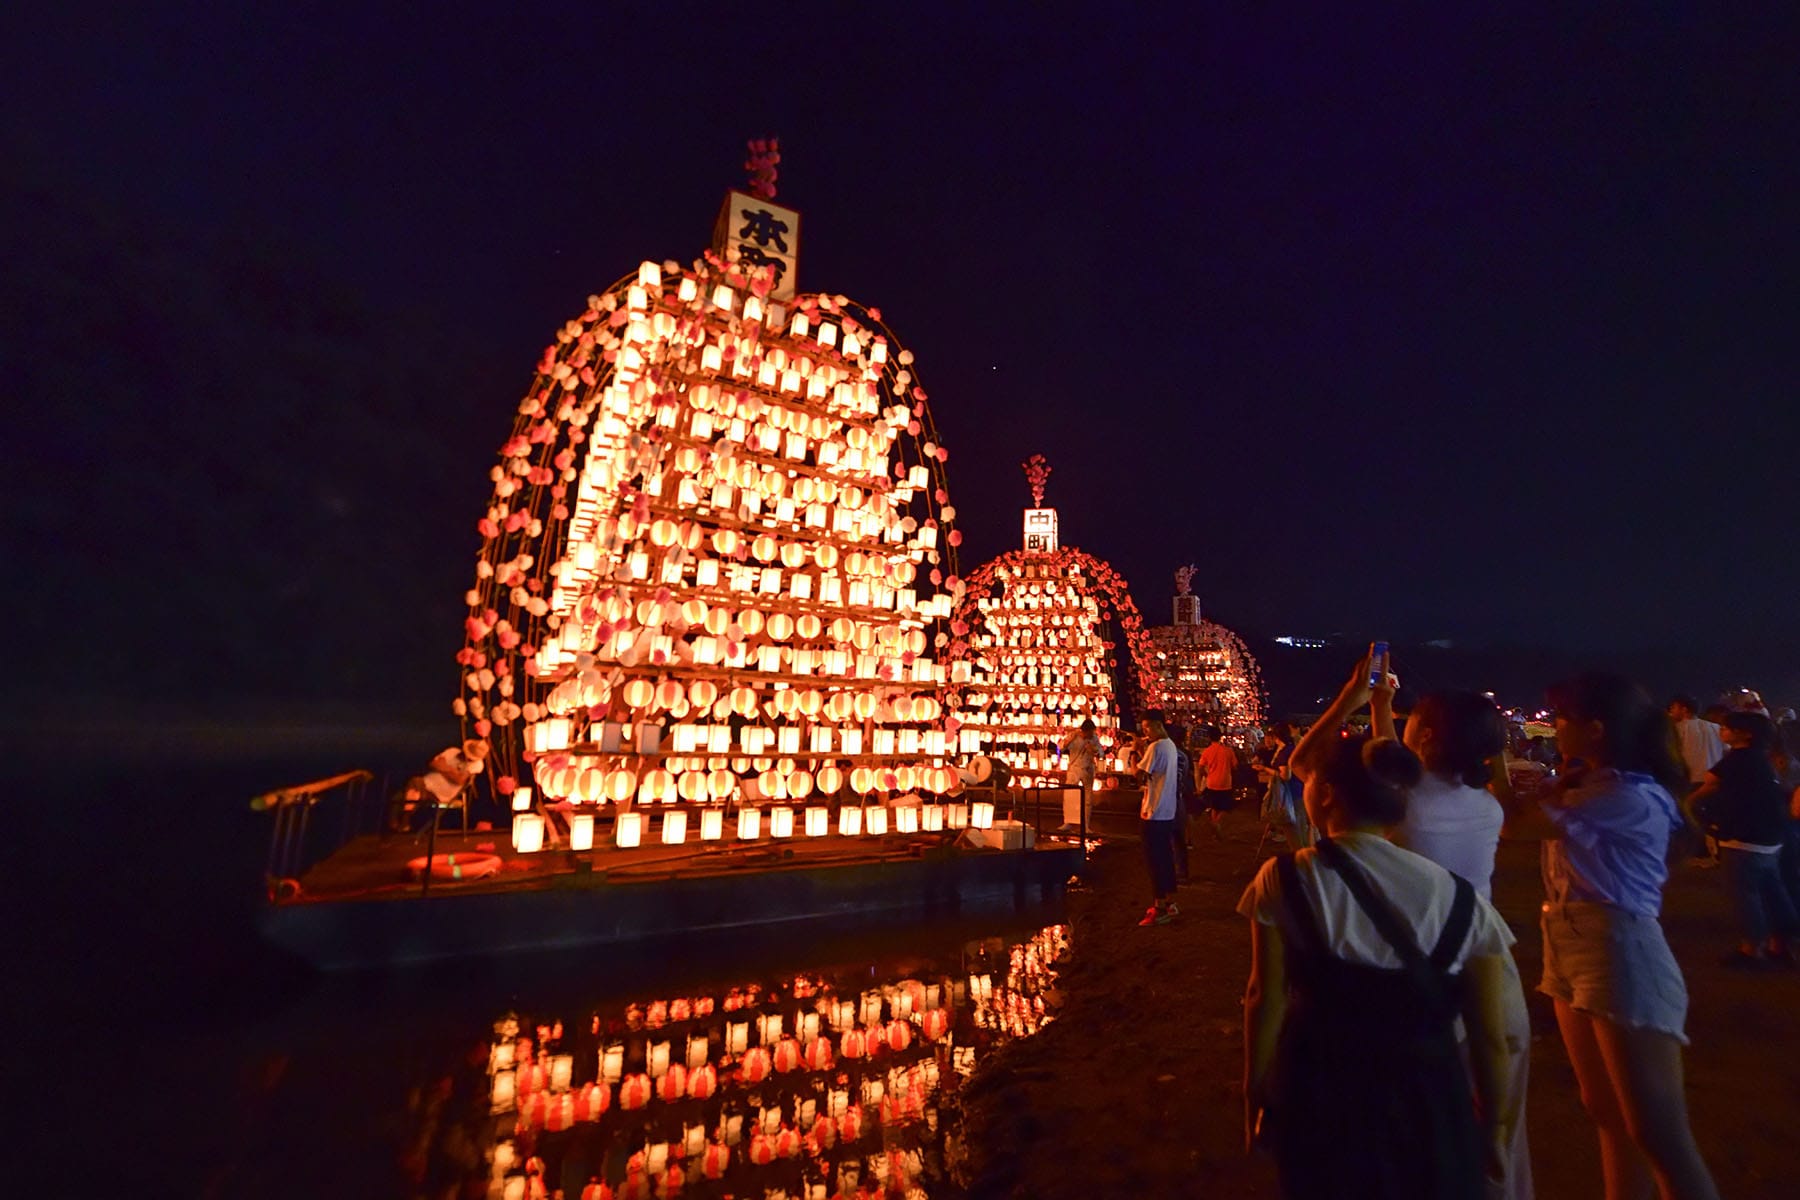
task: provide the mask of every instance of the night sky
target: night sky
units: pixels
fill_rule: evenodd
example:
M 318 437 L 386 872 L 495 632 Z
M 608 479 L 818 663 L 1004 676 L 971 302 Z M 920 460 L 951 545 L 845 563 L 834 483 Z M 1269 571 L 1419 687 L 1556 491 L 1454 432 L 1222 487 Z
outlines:
M 945 441 L 967 568 L 1017 543 L 1026 455 L 1048 454 L 1064 540 L 1114 562 L 1153 621 L 1165 619 L 1174 567 L 1192 560 L 1206 611 L 1252 635 L 1329 633 L 1553 648 L 1599 659 L 1671 654 L 1775 690 L 1800 684 L 1800 503 L 1794 488 L 1800 355 L 1797 32 L 1687 5 L 1654 17 L 1362 16 L 1352 24 L 1091 12 L 1051 23 L 1012 7 L 966 18 L 861 17 L 856 6 L 502 6 L 405 6 L 16 6 L 0 23 L 5 162 L 0 378 L 10 401 L 13 593 L 50 633 L 13 650 L 33 686 L 54 695 L 186 699 L 297 696 L 430 705 L 448 701 L 488 467 L 551 330 L 644 258 L 694 258 L 751 136 L 781 136 L 780 200 L 803 211 L 801 284 L 875 304 L 915 354 Z

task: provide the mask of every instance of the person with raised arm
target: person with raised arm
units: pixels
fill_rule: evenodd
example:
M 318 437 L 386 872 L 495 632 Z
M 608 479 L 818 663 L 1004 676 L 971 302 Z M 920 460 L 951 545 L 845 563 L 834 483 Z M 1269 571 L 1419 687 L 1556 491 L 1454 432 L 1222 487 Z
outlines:
M 1320 836 L 1315 847 L 1266 862 L 1238 906 L 1252 924 L 1252 967 L 1246 991 L 1246 1139 L 1274 1151 L 1284 1198 L 1415 1197 L 1474 1200 L 1503 1185 L 1522 1096 L 1512 1095 L 1506 1012 L 1519 999 L 1517 979 L 1505 966 L 1513 935 L 1468 881 L 1389 841 L 1385 834 L 1405 816 L 1406 792 L 1423 777 L 1419 758 L 1393 738 L 1345 737 L 1344 723 L 1370 696 L 1366 658 L 1332 706 L 1299 743 L 1291 760 L 1309 817 Z M 1467 1028 L 1470 1065 L 1465 1069 L 1454 1031 L 1459 1016 Z

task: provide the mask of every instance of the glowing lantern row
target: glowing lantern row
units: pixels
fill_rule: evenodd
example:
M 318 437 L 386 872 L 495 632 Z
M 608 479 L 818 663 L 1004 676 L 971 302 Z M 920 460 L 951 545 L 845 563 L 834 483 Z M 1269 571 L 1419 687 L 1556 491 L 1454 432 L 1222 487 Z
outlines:
M 891 828 L 902 834 L 945 829 L 948 812 L 948 828 L 991 827 L 995 806 L 984 802 L 972 806 L 964 804 L 929 804 L 889 807 L 882 805 L 840 807 L 835 830 L 842 836 L 885 836 Z M 752 841 L 761 839 L 766 812 L 770 837 L 780 839 L 795 836 L 796 812 L 791 806 L 779 805 L 765 809 L 746 806 L 738 811 L 736 819 L 737 840 Z M 636 811 L 619 814 L 615 827 L 615 843 L 621 848 L 641 847 L 647 827 L 647 815 Z M 666 846 L 686 843 L 690 826 L 688 812 L 677 808 L 663 813 L 659 837 Z M 812 805 L 802 810 L 803 831 L 807 837 L 823 837 L 831 831 L 830 808 Z M 716 807 L 699 812 L 699 840 L 720 841 L 724 832 L 724 812 Z M 571 849 L 584 850 L 592 846 L 592 814 L 577 814 L 576 819 L 585 821 L 585 837 L 571 839 Z M 515 846 L 524 853 L 541 849 L 542 818 L 531 814 L 539 840 L 526 850 L 515 831 Z

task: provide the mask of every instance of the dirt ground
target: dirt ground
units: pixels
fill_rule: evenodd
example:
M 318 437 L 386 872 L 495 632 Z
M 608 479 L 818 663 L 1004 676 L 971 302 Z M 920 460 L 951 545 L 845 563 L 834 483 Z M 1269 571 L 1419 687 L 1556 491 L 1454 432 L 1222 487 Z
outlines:
M 973 1196 L 1047 1199 L 1127 1196 L 1274 1197 L 1272 1165 L 1241 1152 L 1241 997 L 1248 961 L 1248 931 L 1234 905 L 1254 873 L 1260 827 L 1248 813 L 1228 817 L 1223 842 L 1194 829 L 1193 883 L 1179 893 L 1181 916 L 1168 927 L 1136 928 L 1147 902 L 1145 869 L 1136 842 L 1114 842 L 1096 852 L 1087 889 L 1070 895 L 1073 948 L 1060 1017 L 1037 1036 L 1005 1048 L 978 1071 L 967 1096 Z M 1743 1200 L 1800 1196 L 1800 972 L 1745 975 L 1717 964 L 1732 937 L 1718 872 L 1691 868 L 1679 870 L 1666 892 L 1664 923 L 1691 990 L 1687 1082 L 1693 1127 L 1725 1197 Z M 1538 1196 L 1553 1200 L 1601 1195 L 1597 1148 L 1546 999 L 1532 990 L 1540 974 L 1538 846 L 1506 842 L 1501 849 L 1495 884 L 1497 904 L 1519 939 L 1516 952 L 1534 1024 L 1528 1119 Z

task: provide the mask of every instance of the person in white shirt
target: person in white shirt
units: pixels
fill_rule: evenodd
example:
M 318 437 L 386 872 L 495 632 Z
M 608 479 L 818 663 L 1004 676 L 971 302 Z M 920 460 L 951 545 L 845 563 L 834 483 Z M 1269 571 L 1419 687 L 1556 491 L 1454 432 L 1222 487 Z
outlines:
M 1074 829 L 1082 826 L 1084 810 L 1096 776 L 1097 762 L 1101 749 L 1094 722 L 1091 718 L 1083 720 L 1080 726 L 1060 746 L 1066 756 L 1065 785 L 1063 793 L 1063 829 Z
M 1359 675 L 1297 748 L 1292 759 L 1310 817 L 1323 836 L 1316 848 L 1266 862 L 1238 907 L 1251 920 L 1253 963 L 1246 998 L 1246 1132 L 1271 1144 L 1288 1200 L 1361 1195 L 1480 1197 L 1484 1174 L 1499 1187 L 1523 1097 L 1512 1094 L 1506 1011 L 1524 1005 L 1516 976 L 1505 965 L 1513 938 L 1504 921 L 1467 881 L 1385 839 L 1423 770 L 1416 757 L 1395 740 L 1342 738 L 1343 720 L 1369 698 L 1366 660 Z M 1457 1017 L 1465 1022 L 1480 1109 L 1475 1107 L 1455 1035 Z
M 1177 887 L 1175 839 L 1179 836 L 1177 816 L 1178 794 L 1178 757 L 1175 745 L 1167 735 L 1162 710 L 1150 710 L 1141 721 L 1147 741 L 1137 763 L 1137 770 L 1145 776 L 1144 795 L 1140 810 L 1140 831 L 1151 881 L 1152 903 L 1139 925 L 1145 926 L 1169 924 L 1179 912 L 1173 897 Z
M 1723 756 L 1724 752 L 1719 726 L 1696 715 L 1697 709 L 1695 700 L 1691 696 L 1679 695 L 1670 701 L 1667 711 L 1675 726 L 1691 790 L 1705 781 L 1707 773 Z
M 1471 883 L 1481 899 L 1492 901 L 1492 875 L 1505 814 L 1501 803 L 1485 786 L 1505 752 L 1506 720 L 1490 697 L 1468 691 L 1438 691 L 1421 696 L 1406 719 L 1403 743 L 1419 757 L 1424 767 L 1419 783 L 1408 790 L 1405 815 L 1388 835 L 1397 844 L 1425 857 Z M 1524 1105 L 1528 1085 L 1530 1025 L 1515 961 L 1509 952 L 1502 963 L 1520 1003 L 1507 1009 L 1504 1033 L 1510 1053 L 1508 1093 L 1519 1098 L 1517 1119 L 1511 1124 L 1503 1186 L 1490 1188 L 1490 1194 L 1510 1200 L 1527 1200 L 1534 1195 Z M 1371 702 L 1372 726 L 1377 736 L 1394 737 L 1393 686 L 1374 688 Z

